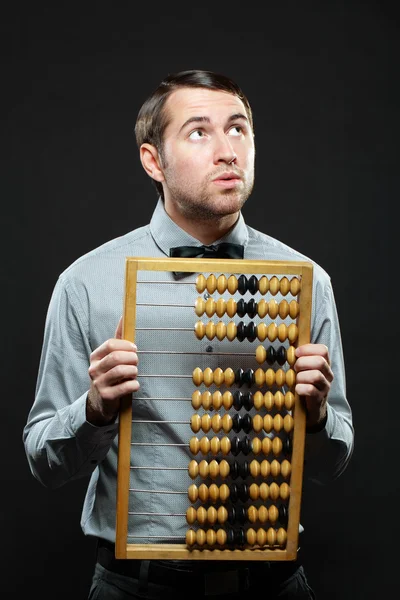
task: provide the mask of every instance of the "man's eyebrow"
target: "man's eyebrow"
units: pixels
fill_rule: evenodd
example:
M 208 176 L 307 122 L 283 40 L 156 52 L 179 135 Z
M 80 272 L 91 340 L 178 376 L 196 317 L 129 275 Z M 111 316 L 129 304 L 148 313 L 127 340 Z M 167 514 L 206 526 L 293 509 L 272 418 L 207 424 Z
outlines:
M 188 125 L 192 123 L 210 123 L 211 121 L 209 117 L 203 116 L 192 116 L 184 122 L 180 129 L 180 132 Z M 229 123 L 235 121 L 239 119 L 243 119 L 247 121 L 248 123 L 248 119 L 247 116 L 241 113 L 235 113 L 231 115 L 230 116 L 227 121 Z

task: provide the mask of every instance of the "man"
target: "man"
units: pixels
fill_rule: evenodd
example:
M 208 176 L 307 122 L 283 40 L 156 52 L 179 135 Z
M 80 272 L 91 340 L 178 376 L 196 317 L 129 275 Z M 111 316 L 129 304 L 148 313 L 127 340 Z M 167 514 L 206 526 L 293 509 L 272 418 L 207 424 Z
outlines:
M 241 210 L 253 189 L 255 148 L 251 107 L 241 89 L 229 78 L 207 71 L 187 71 L 168 76 L 142 106 L 135 126 L 142 165 L 154 183 L 160 196 L 150 224 L 109 242 L 81 257 L 60 275 L 49 306 L 35 400 L 22 436 L 32 473 L 46 486 L 59 487 L 72 479 L 91 476 L 80 522 L 84 533 L 99 539 L 98 561 L 89 598 L 100 599 L 206 597 L 236 598 L 263 585 L 271 598 L 314 598 L 299 561 L 224 564 L 217 561 L 155 561 L 119 560 L 114 558 L 118 414 L 122 396 L 133 394 L 133 417 L 138 419 L 135 440 L 143 438 L 141 419 L 150 411 L 165 417 L 165 410 L 157 404 L 158 395 L 177 397 L 177 383 L 147 379 L 145 374 L 155 367 L 162 373 L 168 373 L 168 359 L 146 355 L 137 358 L 145 344 L 157 351 L 161 344 L 162 330 L 154 337 L 137 329 L 136 345 L 122 338 L 121 316 L 126 256 L 163 257 L 173 255 L 172 247 L 210 245 L 222 242 L 241 245 L 246 259 L 281 260 L 310 260 L 282 243 L 245 225 Z M 345 390 L 345 376 L 339 325 L 329 276 L 314 262 L 312 342 L 296 348 L 296 392 L 306 400 L 307 423 L 305 476 L 322 483 L 338 477 L 347 466 L 353 447 L 352 417 Z M 165 525 L 160 521 L 164 501 L 158 493 L 169 474 L 160 469 L 141 475 L 145 485 L 153 491 L 150 498 L 139 500 L 134 524 L 139 537 L 160 538 L 177 530 L 173 515 Z M 157 443 L 134 447 L 132 454 L 135 465 L 157 464 Z M 164 442 L 179 440 L 179 425 L 172 424 L 182 409 L 176 406 L 163 430 Z M 153 298 L 148 290 L 148 305 L 137 318 L 147 322 Z M 206 341 L 203 348 L 213 360 L 213 345 Z M 163 318 L 166 323 L 175 318 L 171 307 Z M 146 502 L 152 503 L 152 518 L 147 517 Z M 182 291 L 178 306 L 185 304 L 186 292 Z

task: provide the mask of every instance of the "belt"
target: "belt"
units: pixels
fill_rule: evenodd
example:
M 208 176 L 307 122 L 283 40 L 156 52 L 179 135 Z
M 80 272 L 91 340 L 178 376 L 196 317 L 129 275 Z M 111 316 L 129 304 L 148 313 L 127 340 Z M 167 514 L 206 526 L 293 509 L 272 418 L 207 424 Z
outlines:
M 186 588 L 191 590 L 196 576 L 196 586 L 205 587 L 213 585 L 218 581 L 219 585 L 223 585 L 225 590 L 229 580 L 237 582 L 237 591 L 243 591 L 258 581 L 264 585 L 278 585 L 293 575 L 298 569 L 300 565 L 299 558 L 295 561 L 193 561 L 162 560 L 154 559 L 148 561 L 137 559 L 115 559 L 115 545 L 103 539 L 97 539 L 97 562 L 106 569 L 115 573 L 138 580 L 143 577 L 143 572 L 145 568 L 147 582 L 180 589 Z

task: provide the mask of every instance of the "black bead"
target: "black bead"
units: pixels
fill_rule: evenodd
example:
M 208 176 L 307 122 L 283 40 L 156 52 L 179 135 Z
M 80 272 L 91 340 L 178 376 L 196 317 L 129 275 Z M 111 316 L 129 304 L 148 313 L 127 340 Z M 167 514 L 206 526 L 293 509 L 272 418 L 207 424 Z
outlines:
M 241 546 L 245 545 L 246 541 L 246 537 L 245 532 L 243 528 L 240 528 L 240 529 L 236 531 L 235 539 L 237 545 Z
M 252 448 L 251 441 L 249 437 L 244 437 L 241 441 L 241 449 L 242 453 L 246 456 L 249 455 L 252 450 Z
M 233 431 L 237 433 L 240 431 L 241 431 L 242 425 L 242 418 L 239 413 L 236 413 L 232 418 L 232 427 Z
M 233 504 L 235 504 L 238 500 L 238 486 L 235 484 L 231 484 L 230 488 L 229 486 L 230 492 L 230 499 Z
M 235 542 L 235 533 L 233 529 L 232 528 L 228 528 L 226 531 L 227 535 L 227 544 L 229 545 L 233 545 Z
M 243 394 L 239 390 L 235 390 L 233 394 L 233 407 L 236 409 L 234 410 L 240 411 L 243 405 Z
M 238 494 L 239 498 L 242 502 L 246 502 L 248 500 L 249 494 L 249 489 L 247 484 L 245 483 L 244 483 L 238 486 Z
M 248 281 L 246 276 L 242 274 L 242 275 L 239 276 L 238 281 L 238 290 L 241 295 L 244 295 L 246 292 L 248 288 Z
M 229 506 L 227 510 L 228 514 L 227 521 L 232 525 L 234 525 L 236 521 L 236 511 L 234 507 L 233 506 Z
M 247 392 L 242 394 L 242 403 L 244 407 L 247 411 L 249 411 L 253 408 L 254 404 L 253 396 L 252 392 Z
M 288 511 L 286 506 L 282 504 L 279 508 L 279 512 L 278 510 L 279 516 L 279 521 L 282 526 L 287 525 L 288 521 Z
M 256 301 L 252 298 L 247 303 L 247 313 L 250 318 L 254 318 L 257 314 L 257 305 Z
M 244 461 L 243 463 L 239 464 L 239 469 L 238 473 L 239 475 L 242 479 L 246 479 L 249 475 L 250 470 L 248 461 Z
M 251 430 L 252 432 L 253 426 L 252 419 L 250 415 L 248 413 L 243 416 L 242 417 L 241 422 L 241 426 L 242 430 L 246 433 L 250 433 Z
M 247 519 L 247 516 L 245 507 L 241 506 L 238 506 L 236 509 L 236 521 L 242 524 L 246 523 Z
M 249 278 L 248 283 L 248 291 L 253 295 L 255 295 L 257 292 L 259 288 L 259 283 L 257 277 L 254 275 L 253 275 Z
M 269 346 L 267 350 L 266 356 L 266 360 L 269 365 L 271 365 L 275 362 L 276 358 L 276 352 L 273 346 Z
M 279 365 L 282 366 L 285 364 L 286 360 L 286 350 L 284 346 L 280 346 L 278 350 L 277 349 L 277 354 L 276 359 Z
M 245 316 L 246 314 L 246 303 L 243 298 L 237 301 L 236 310 L 237 315 L 241 318 Z
M 246 337 L 247 331 L 246 332 L 246 327 L 243 321 L 240 321 L 237 326 L 237 337 L 238 341 L 242 342 Z
M 244 371 L 242 380 L 243 382 L 243 384 L 245 384 L 250 387 L 254 382 L 254 373 L 253 369 L 250 368 L 245 371 Z
M 239 466 L 237 462 L 238 461 L 233 461 L 230 465 L 230 475 L 233 480 L 237 479 L 239 475 Z
M 240 368 L 235 371 L 235 383 L 240 386 L 243 384 L 243 369 Z
M 257 337 L 257 328 L 254 322 L 249 322 L 246 328 L 246 336 L 249 342 L 254 342 Z
M 235 436 L 231 440 L 231 452 L 233 456 L 237 456 L 241 451 L 241 442 L 239 438 Z

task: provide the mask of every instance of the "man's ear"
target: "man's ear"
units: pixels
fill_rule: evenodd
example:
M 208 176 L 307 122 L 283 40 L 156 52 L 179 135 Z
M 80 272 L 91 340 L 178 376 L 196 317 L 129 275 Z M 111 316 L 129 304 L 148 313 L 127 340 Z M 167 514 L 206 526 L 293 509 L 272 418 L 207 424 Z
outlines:
M 148 175 L 158 182 L 164 182 L 164 177 L 162 169 L 161 164 L 160 156 L 156 147 L 151 144 L 145 143 L 140 146 L 140 159 L 143 167 Z

